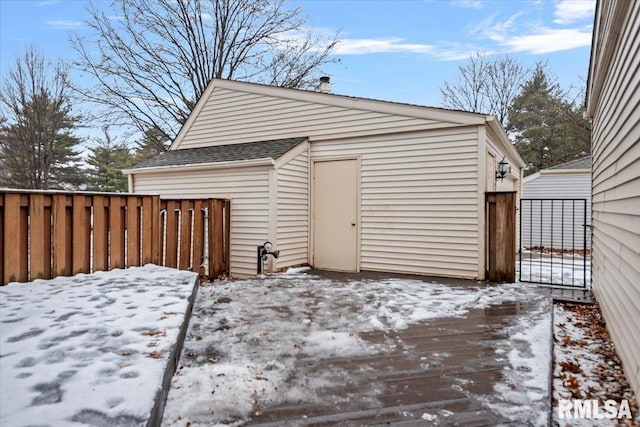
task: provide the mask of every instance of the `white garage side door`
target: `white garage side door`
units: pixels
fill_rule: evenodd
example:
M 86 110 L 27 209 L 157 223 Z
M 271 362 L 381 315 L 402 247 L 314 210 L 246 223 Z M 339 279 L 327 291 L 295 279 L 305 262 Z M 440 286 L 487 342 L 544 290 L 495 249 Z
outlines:
M 335 161 L 319 161 L 314 163 L 314 193 L 313 197 L 314 221 L 314 268 L 353 272 L 357 271 L 357 260 L 358 212 L 357 206 L 358 194 L 358 166 L 356 160 L 339 160 Z

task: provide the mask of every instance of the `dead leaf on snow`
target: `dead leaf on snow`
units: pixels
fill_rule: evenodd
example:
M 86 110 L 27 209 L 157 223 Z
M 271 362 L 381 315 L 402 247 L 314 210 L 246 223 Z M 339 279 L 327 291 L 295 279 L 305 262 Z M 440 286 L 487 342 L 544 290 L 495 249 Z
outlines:
M 157 331 L 145 330 L 147 331 L 143 331 L 141 334 L 145 336 L 160 337 L 166 337 L 167 335 L 166 330 L 160 331 L 159 330 Z
M 583 373 L 583 371 L 580 366 L 576 363 L 571 361 L 562 361 L 559 363 L 563 370 L 563 371 L 567 371 L 573 373 Z
M 148 353 L 144 353 L 146 356 L 151 358 L 158 359 L 162 357 L 163 353 L 163 351 L 161 350 L 157 350 L 159 351 L 156 351 Z

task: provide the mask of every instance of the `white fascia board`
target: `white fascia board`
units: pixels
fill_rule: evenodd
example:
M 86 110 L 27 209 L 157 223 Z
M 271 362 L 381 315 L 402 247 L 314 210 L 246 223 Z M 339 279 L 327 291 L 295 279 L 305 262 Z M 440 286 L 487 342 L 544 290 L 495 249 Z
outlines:
M 538 172 L 542 175 L 563 175 L 584 174 L 591 174 L 591 169 L 545 169 Z
M 504 149 L 510 160 L 514 161 L 520 168 L 524 168 L 525 164 L 517 151 L 509 139 L 506 133 L 500 124 L 494 116 L 486 116 L 486 122 L 495 135 L 496 135 L 498 144 Z
M 278 169 L 285 165 L 309 148 L 309 144 L 308 139 L 293 148 L 287 152 L 275 161 L 275 168 Z
M 258 159 L 209 163 L 202 163 L 183 165 L 178 165 L 162 166 L 143 168 L 122 170 L 123 174 L 127 175 L 136 174 L 140 174 L 171 171 L 171 172 L 182 171 L 187 171 L 207 169 L 222 169 L 240 167 L 251 167 L 262 166 L 275 167 L 274 159 L 268 158 Z

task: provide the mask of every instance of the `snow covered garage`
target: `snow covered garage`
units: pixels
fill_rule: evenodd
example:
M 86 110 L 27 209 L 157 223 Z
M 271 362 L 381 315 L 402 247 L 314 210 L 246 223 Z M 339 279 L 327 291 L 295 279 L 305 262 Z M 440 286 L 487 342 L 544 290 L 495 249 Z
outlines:
M 317 268 L 345 271 L 369 270 L 481 279 L 485 277 L 485 191 L 518 191 L 523 163 L 497 121 L 491 116 L 324 93 L 213 79 L 168 151 L 129 170 L 130 191 L 167 197 L 220 198 L 231 199 L 231 274 L 239 277 L 256 274 L 256 247 L 269 240 L 280 250 L 280 258 L 272 261 L 272 269 L 308 263 Z M 501 182 L 496 180 L 497 164 L 504 158 L 510 170 Z

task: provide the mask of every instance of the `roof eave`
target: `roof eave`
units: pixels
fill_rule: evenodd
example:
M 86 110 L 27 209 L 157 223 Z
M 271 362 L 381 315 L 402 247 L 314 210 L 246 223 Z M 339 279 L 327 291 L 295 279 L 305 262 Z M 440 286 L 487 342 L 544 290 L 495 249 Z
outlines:
M 511 157 L 517 164 L 521 168 L 525 168 L 525 163 L 513 145 L 510 141 L 507 135 L 502 126 L 498 123 L 497 119 L 493 116 L 486 116 L 486 122 L 496 135 L 502 147 Z

